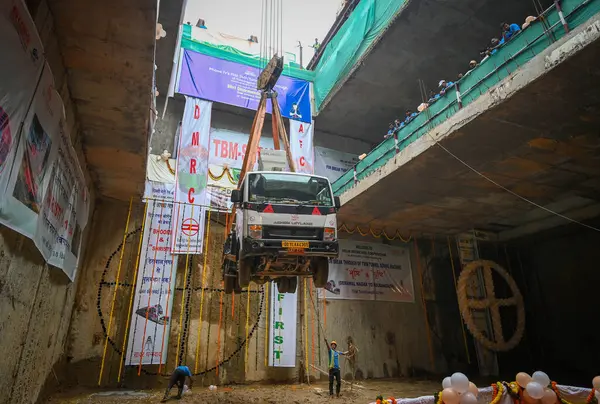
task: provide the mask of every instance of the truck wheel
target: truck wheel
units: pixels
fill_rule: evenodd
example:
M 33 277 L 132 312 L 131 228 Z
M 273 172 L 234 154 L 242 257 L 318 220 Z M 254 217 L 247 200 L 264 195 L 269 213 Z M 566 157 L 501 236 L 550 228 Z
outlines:
M 311 269 L 313 273 L 313 279 L 315 287 L 319 288 L 323 288 L 327 285 L 329 268 L 328 263 L 328 258 L 317 258 L 311 262 Z
M 288 287 L 286 292 L 289 293 L 295 293 L 297 289 L 298 279 L 298 277 L 289 277 L 291 278 L 287 278 Z
M 240 288 L 246 288 L 249 286 L 251 278 L 251 269 L 249 260 L 247 259 L 240 259 L 238 262 L 238 271 L 237 275 L 238 281 Z

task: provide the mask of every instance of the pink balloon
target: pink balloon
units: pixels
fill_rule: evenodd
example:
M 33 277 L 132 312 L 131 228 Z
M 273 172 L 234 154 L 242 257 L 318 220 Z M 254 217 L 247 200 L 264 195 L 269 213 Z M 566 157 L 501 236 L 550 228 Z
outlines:
M 555 404 L 558 400 L 556 395 L 554 391 L 550 389 L 546 389 L 542 398 L 541 399 L 542 404 Z
M 442 401 L 446 404 L 459 404 L 459 395 L 451 388 L 447 388 L 442 391 Z
M 473 382 L 469 382 L 469 387 L 468 391 L 472 393 L 475 397 L 477 397 L 479 392 L 477 387 Z
M 532 377 L 528 374 L 524 372 L 519 372 L 516 376 L 516 380 L 518 385 L 522 388 L 526 387 L 528 383 L 532 381 Z
M 527 404 L 537 404 L 539 400 L 535 399 L 528 394 L 526 390 L 523 390 L 523 401 Z
M 600 390 L 600 376 L 597 376 L 593 378 L 592 384 L 595 390 Z

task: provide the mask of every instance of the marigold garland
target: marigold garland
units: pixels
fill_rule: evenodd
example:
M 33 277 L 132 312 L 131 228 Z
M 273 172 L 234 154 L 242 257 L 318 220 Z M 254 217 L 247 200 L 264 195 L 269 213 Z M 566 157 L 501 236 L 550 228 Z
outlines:
M 501 382 L 497 382 L 493 384 L 492 385 L 493 391 L 491 404 L 498 404 L 500 401 L 502 397 L 505 390 L 504 384 Z
M 395 398 L 394 397 L 390 397 L 387 399 L 383 399 L 383 397 L 382 395 L 378 395 L 376 398 L 376 404 L 395 404 L 397 403 Z
M 561 395 L 556 382 L 552 380 L 551 385 L 551 387 L 558 399 L 561 404 L 572 404 L 572 403 L 563 398 Z M 593 388 L 592 387 L 591 391 L 586 400 L 586 404 L 598 404 L 598 400 L 595 396 L 595 389 Z

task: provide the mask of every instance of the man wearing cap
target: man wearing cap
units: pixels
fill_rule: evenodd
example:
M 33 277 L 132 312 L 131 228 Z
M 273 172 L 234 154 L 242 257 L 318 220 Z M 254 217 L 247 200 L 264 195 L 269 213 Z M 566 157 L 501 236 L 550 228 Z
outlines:
M 341 377 L 339 363 L 339 355 L 346 355 L 348 352 L 340 352 L 336 350 L 337 346 L 336 341 L 332 341 L 330 345 L 328 341 L 325 337 L 325 342 L 327 346 L 328 350 L 329 366 L 329 390 L 330 396 L 333 396 L 333 387 L 334 377 L 336 380 L 336 396 L 339 397 L 341 385 Z
M 454 85 L 454 83 L 450 81 L 447 82 L 446 80 L 440 80 L 438 86 L 441 89 L 440 92 L 441 95 L 444 95 L 447 89 Z

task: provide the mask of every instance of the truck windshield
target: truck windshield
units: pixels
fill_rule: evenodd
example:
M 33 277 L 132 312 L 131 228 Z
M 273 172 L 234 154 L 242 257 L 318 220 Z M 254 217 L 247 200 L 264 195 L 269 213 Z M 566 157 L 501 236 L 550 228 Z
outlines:
M 331 194 L 329 181 L 327 179 L 300 174 L 285 174 L 273 172 L 274 173 L 261 173 L 249 174 L 248 181 L 249 187 L 248 194 L 249 202 L 266 202 L 288 204 L 308 204 L 322 206 L 333 206 L 333 199 Z

